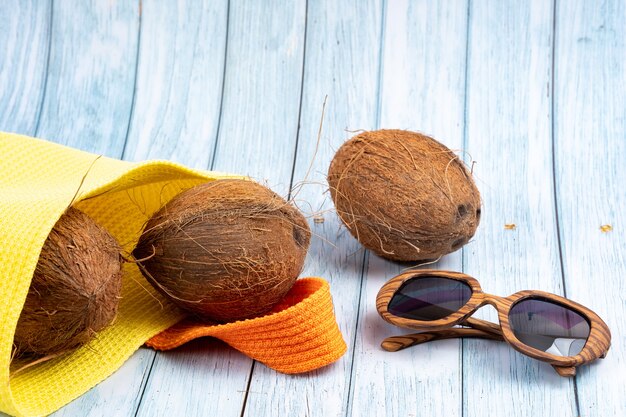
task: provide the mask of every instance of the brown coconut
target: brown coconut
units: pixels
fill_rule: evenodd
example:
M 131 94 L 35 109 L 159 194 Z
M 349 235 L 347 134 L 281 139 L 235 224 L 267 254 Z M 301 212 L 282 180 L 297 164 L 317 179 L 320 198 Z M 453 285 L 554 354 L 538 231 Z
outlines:
M 48 356 L 65 352 L 85 344 L 113 321 L 117 313 L 121 288 L 121 258 L 119 245 L 113 237 L 84 213 L 74 208 L 69 208 L 56 224 L 44 244 L 31 283 L 24 306 L 17 324 L 14 340 L 17 356 Z
M 148 281 L 178 306 L 203 320 L 226 322 L 258 316 L 270 310 L 289 291 L 302 269 L 310 239 L 310 230 L 304 217 L 296 208 L 267 188 L 252 181 L 228 179 L 210 182 L 192 188 L 178 195 L 158 211 L 148 222 L 133 253 Z
M 461 247 L 473 236 L 480 220 L 481 208 L 480 196 L 471 174 L 459 157 L 444 145 L 429 137 L 418 133 L 400 130 L 379 130 L 361 133 L 343 144 L 334 156 L 328 172 L 330 192 L 339 216 L 349 230 L 365 247 L 386 258 L 401 261 L 419 261 L 436 259 Z

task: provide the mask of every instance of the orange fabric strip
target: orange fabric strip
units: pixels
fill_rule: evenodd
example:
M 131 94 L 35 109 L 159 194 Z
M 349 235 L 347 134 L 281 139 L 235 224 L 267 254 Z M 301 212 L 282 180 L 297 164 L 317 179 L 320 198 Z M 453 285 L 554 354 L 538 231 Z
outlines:
M 290 374 L 301 373 L 317 369 L 338 360 L 346 351 L 347 347 L 338 327 L 334 313 L 329 283 L 320 278 L 304 278 L 296 281 L 289 293 L 269 314 L 261 317 L 226 324 L 214 325 L 199 322 L 189 318 L 183 320 L 148 340 L 145 344 L 157 350 L 170 350 L 199 337 L 212 336 L 220 339 L 250 357 L 280 372 Z

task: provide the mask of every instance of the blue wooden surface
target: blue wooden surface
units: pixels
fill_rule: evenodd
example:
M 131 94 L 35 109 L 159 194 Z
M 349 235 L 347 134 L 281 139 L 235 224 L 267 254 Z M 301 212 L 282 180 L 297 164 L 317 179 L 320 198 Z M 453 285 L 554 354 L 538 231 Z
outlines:
M 315 235 L 303 274 L 323 276 L 330 281 L 339 325 L 348 343 L 348 353 L 333 366 L 302 376 L 280 375 L 210 338 L 164 354 L 141 348 L 117 373 L 55 414 L 61 416 L 161 416 L 195 415 L 245 416 L 471 416 L 494 415 L 626 416 L 626 356 L 624 349 L 626 306 L 625 217 L 626 133 L 626 4 L 622 1 L 398 1 L 178 1 L 11 1 L 0 2 L 0 130 L 22 133 L 129 160 L 163 157 L 195 167 L 245 173 L 292 197 L 307 215 L 323 216 L 324 223 L 309 221 Z M 528 287 L 564 294 L 598 311 L 613 331 L 613 345 L 607 359 L 581 369 L 575 379 L 559 378 L 549 366 L 520 355 L 504 344 L 477 340 L 435 342 L 392 354 L 379 349 L 383 337 L 404 332 L 383 322 L 375 312 L 374 296 L 384 281 L 405 268 L 367 253 L 340 225 L 326 191 L 325 174 L 334 152 L 356 129 L 408 128 L 430 133 L 472 162 L 483 200 L 483 216 L 477 235 L 463 250 L 441 259 L 437 267 L 464 271 L 480 279 L 486 291 L 506 295 Z M 318 125 L 325 96 L 327 101 L 323 132 L 317 144 Z M 493 311 L 484 310 L 479 315 L 494 320 Z M 599 230 L 609 223 L 611 232 Z

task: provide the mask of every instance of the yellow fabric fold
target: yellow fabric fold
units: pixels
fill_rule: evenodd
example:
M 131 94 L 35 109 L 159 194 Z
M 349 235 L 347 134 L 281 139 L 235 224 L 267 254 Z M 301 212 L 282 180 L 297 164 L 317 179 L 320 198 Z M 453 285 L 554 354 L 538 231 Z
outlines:
M 83 211 L 116 237 L 125 252 L 130 253 L 135 245 L 144 224 L 155 211 L 181 191 L 201 183 L 221 178 L 243 178 L 235 175 L 193 170 L 165 161 L 134 163 L 103 157 L 30 137 L 0 132 L 0 373 L 0 411 L 17 416 L 34 416 L 47 415 L 79 396 L 118 369 L 146 340 L 180 320 L 182 316 L 176 309 L 158 301 L 159 296 L 145 280 L 134 264 L 124 264 L 122 296 L 119 312 L 114 324 L 99 334 L 93 342 L 72 353 L 26 369 L 11 377 L 11 353 L 15 329 L 43 243 L 56 222 L 70 204 Z

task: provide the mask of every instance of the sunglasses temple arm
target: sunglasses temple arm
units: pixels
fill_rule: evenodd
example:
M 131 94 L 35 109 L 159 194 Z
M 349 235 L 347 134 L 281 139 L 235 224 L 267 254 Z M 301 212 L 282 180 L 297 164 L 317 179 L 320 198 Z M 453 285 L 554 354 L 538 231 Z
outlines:
M 502 335 L 473 328 L 454 328 L 443 330 L 388 337 L 381 344 L 382 348 L 388 351 L 395 352 L 413 346 L 435 340 L 441 340 L 455 338 L 479 338 L 503 341 Z
M 503 341 L 502 331 L 498 325 L 483 320 L 471 318 L 466 318 L 461 324 L 472 328 L 455 328 L 397 336 L 388 337 L 383 341 L 381 345 L 384 350 L 395 352 L 413 346 L 435 340 L 441 340 L 455 338 L 479 338 Z

